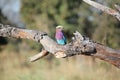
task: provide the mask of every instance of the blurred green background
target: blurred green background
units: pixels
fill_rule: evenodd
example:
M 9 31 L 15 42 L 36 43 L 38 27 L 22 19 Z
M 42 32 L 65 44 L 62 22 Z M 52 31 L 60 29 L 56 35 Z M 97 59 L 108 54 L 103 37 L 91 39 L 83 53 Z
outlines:
M 119 73 L 120 75 L 120 70 L 113 66 L 103 61 L 89 57 L 83 56 L 80 55 L 65 59 L 57 59 L 52 55 L 48 55 L 48 56 L 33 63 L 30 63 L 28 60 L 29 57 L 36 54 L 40 52 L 41 48 L 42 48 L 41 45 L 33 41 L 29 40 L 14 39 L 10 38 L 5 38 L 5 40 L 1 38 L 2 43 L 7 43 L 4 45 L 0 44 L 0 80 L 119 80 L 120 78 Z M 44 31 L 47 32 L 54 40 L 55 28 L 58 24 L 59 25 L 65 26 L 64 27 L 65 34 L 69 43 L 70 40 L 73 35 L 72 33 L 77 30 L 78 31 L 83 35 L 85 35 L 98 42 L 113 48 L 116 49 L 120 49 L 120 22 L 113 17 L 106 14 L 85 3 L 81 0 L 29 0 L 22 0 L 21 16 L 23 21 L 26 25 L 27 30 L 28 29 L 32 29 Z M 98 2 L 113 8 L 115 3 L 120 3 L 120 0 L 95 0 Z M 0 13 L 0 22 L 8 23 L 8 22 Z

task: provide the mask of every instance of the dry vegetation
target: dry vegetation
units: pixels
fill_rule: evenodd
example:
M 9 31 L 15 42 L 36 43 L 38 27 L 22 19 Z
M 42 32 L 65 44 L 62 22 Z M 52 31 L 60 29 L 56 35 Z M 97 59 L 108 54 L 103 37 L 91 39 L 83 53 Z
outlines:
M 65 59 L 54 59 L 56 58 L 51 59 L 49 58 L 50 56 L 40 60 L 33 63 L 30 63 L 27 61 L 28 55 L 30 56 L 38 52 L 34 51 L 36 50 L 32 51 L 22 50 L 18 53 L 12 51 L 7 49 L 10 46 L 8 46 L 1 52 L 0 53 L 0 65 L 1 63 L 0 70 L 0 80 L 118 80 L 120 79 L 119 72 L 120 74 L 120 70 L 109 64 L 97 59 L 95 61 L 90 57 L 76 56 L 71 58 Z M 28 53 L 29 52 L 31 53 Z M 80 58 L 77 58 L 78 57 Z

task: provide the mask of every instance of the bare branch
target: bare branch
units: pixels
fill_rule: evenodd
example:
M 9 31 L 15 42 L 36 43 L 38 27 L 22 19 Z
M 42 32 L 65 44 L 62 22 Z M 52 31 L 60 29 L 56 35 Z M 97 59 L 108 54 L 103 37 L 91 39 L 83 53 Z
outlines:
M 96 2 L 89 0 L 83 0 L 83 1 L 96 8 L 106 13 L 115 17 L 120 21 L 120 13 L 117 11 L 106 6 L 104 6 Z
M 116 3 L 115 5 L 114 5 L 116 9 L 120 12 L 120 5 Z
M 44 50 L 39 53 L 29 58 L 29 61 L 33 62 L 37 60 L 42 58 L 43 57 L 48 55 L 48 52 L 45 50 Z
M 43 57 L 49 53 L 52 53 L 55 57 L 56 55 L 56 58 L 68 57 L 76 55 L 80 55 L 91 56 L 95 57 L 108 62 L 113 65 L 119 68 L 120 68 L 120 52 L 111 48 L 104 46 L 93 41 L 88 38 L 83 36 L 78 32 L 74 33 L 74 35 L 75 35 L 73 40 L 69 43 L 65 45 L 59 45 L 44 32 L 35 30 L 22 29 L 11 27 L 4 25 L 3 24 L 0 28 L 0 36 L 7 37 L 21 38 L 33 40 L 41 44 L 42 44 L 42 45 L 44 49 L 42 52 L 30 58 L 31 61 L 34 61 L 39 59 Z
M 120 51 L 107 47 L 103 45 L 101 45 L 97 43 L 95 45 L 97 53 L 96 51 L 96 54 L 92 55 L 93 56 L 100 59 L 108 62 L 119 68 L 120 68 Z

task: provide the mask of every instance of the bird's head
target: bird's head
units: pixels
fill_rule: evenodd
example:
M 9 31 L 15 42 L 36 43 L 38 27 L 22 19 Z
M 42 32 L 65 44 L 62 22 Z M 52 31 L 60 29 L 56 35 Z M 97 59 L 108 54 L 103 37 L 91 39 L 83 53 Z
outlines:
M 60 26 L 60 25 L 56 27 L 56 31 L 62 31 L 63 30 L 63 26 Z

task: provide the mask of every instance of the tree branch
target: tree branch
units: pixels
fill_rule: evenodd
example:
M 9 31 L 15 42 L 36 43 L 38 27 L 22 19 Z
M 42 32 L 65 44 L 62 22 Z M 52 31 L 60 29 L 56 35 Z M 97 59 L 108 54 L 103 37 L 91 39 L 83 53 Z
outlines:
M 97 42 L 95 45 L 97 53 L 96 51 L 96 54 L 92 55 L 92 56 L 100 59 L 108 62 L 119 68 L 120 68 L 120 51 L 116 50 L 113 49 L 99 44 Z
M 39 59 L 40 59 L 45 56 L 49 54 L 48 53 L 46 50 L 42 50 L 41 52 L 29 58 L 29 61 L 33 62 Z
M 113 9 L 106 6 L 104 6 L 96 2 L 89 0 L 83 0 L 83 1 L 96 8 L 106 13 L 115 17 L 120 21 L 120 15 L 119 11 L 117 11 Z M 116 8 L 118 9 L 118 5 Z M 119 9 L 120 11 L 120 8 Z
M 93 41 L 86 37 L 81 35 L 80 33 L 76 31 L 74 34 L 73 40 L 69 43 L 65 45 L 59 45 L 44 32 L 35 30 L 21 29 L 8 26 L 4 25 L 0 25 L 0 36 L 7 37 L 21 38 L 33 40 L 41 44 L 42 44 L 42 45 L 44 49 L 42 52 L 30 58 L 32 62 L 33 61 L 38 60 L 38 59 L 43 57 L 49 53 L 52 53 L 55 57 L 56 55 L 56 58 L 68 57 L 76 55 L 80 55 L 81 53 L 81 55 L 92 56 L 108 62 L 113 65 L 119 68 L 120 68 L 120 52 L 108 47 L 104 46 Z
M 114 6 L 115 6 L 116 10 L 118 10 L 120 13 L 120 8 L 119 4 L 116 3 Z

